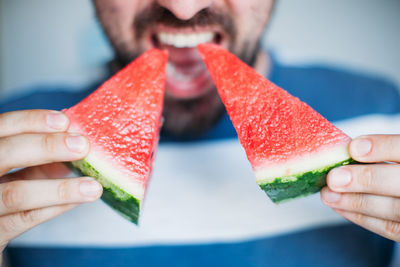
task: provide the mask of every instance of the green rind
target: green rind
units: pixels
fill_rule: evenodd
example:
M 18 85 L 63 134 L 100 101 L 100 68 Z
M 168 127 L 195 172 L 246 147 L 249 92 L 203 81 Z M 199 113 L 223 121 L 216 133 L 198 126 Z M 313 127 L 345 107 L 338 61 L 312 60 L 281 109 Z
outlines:
M 75 170 L 79 170 L 83 174 L 94 178 L 102 184 L 103 188 L 102 200 L 115 210 L 122 216 L 132 222 L 138 225 L 138 221 L 140 209 L 140 201 L 136 198 L 129 194 L 119 187 L 113 183 L 106 177 L 105 177 L 88 162 L 85 160 L 80 160 L 67 164 Z
M 288 201 L 292 199 L 303 197 L 317 192 L 326 185 L 326 177 L 328 172 L 332 169 L 339 166 L 351 164 L 357 162 L 350 158 L 341 162 L 319 169 L 287 177 L 282 177 L 276 178 L 271 182 L 262 182 L 264 181 L 257 182 L 261 189 L 265 191 L 269 198 L 275 203 L 280 203 Z M 296 180 L 291 179 L 296 176 Z

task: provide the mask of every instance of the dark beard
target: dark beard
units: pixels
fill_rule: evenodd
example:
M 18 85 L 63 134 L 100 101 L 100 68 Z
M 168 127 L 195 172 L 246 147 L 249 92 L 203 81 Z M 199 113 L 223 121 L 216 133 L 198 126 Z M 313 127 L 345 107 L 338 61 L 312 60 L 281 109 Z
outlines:
M 170 135 L 180 138 L 193 138 L 198 137 L 205 133 L 217 123 L 223 115 L 225 113 L 224 106 L 221 101 L 217 91 L 214 87 L 204 95 L 198 98 L 192 99 L 177 99 L 168 95 L 165 95 L 163 112 L 164 122 L 162 130 L 163 135 L 172 136 Z
M 165 94 L 163 114 L 164 120 L 162 130 L 163 134 L 180 138 L 194 138 L 202 135 L 216 125 L 225 113 L 224 107 L 215 87 L 205 94 L 195 99 L 178 99 Z M 210 9 L 204 9 L 199 12 L 191 19 L 187 21 L 183 21 L 178 19 L 168 10 L 156 4 L 145 10 L 135 19 L 134 24 L 136 32 L 136 38 L 140 39 L 144 32 L 150 27 L 156 24 L 159 24 L 176 27 L 189 27 L 213 25 L 221 25 L 229 38 L 231 46 L 228 50 L 233 51 L 233 45 L 235 41 L 236 32 L 232 18 L 227 14 L 216 12 Z M 259 40 L 253 45 L 246 42 L 242 51 L 235 53 L 239 58 L 250 66 L 254 65 L 259 49 Z M 137 52 L 136 54 L 117 51 L 115 61 L 117 68 L 121 68 L 137 57 L 141 52 Z
M 177 99 L 166 94 L 164 100 L 164 107 L 163 111 L 164 123 L 162 129 L 163 134 L 170 136 L 174 136 L 182 139 L 187 138 L 191 139 L 193 138 L 200 137 L 217 124 L 226 112 L 215 85 L 213 85 L 213 88 L 203 95 L 194 99 Z M 258 43 L 252 51 L 244 50 L 239 56 L 244 62 L 253 67 L 260 49 Z

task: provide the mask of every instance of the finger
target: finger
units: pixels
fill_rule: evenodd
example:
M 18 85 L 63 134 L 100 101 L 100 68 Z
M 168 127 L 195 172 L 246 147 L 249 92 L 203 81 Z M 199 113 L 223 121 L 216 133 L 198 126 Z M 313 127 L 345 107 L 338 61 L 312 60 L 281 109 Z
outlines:
M 381 219 L 365 215 L 359 213 L 351 212 L 337 209 L 333 209 L 338 213 L 350 221 L 373 232 L 383 236 L 394 241 L 399 242 L 400 240 L 400 223 L 388 220 Z
M 6 243 L 21 234 L 32 228 L 53 218 L 60 215 L 69 210 L 79 205 L 77 204 L 66 204 L 68 205 L 63 205 L 43 208 L 16 213 L 6 216 L 0 217 L 0 238 L 3 243 Z
M 69 123 L 67 116 L 61 112 L 56 111 L 44 110 L 25 110 L 23 111 L 16 111 L 0 114 L 0 137 L 8 136 L 13 135 L 24 133 L 32 133 L 59 132 L 67 130 Z
M 62 163 L 52 163 L 48 164 L 37 166 L 26 168 L 19 171 L 13 172 L 6 175 L 0 178 L 0 183 L 4 183 L 13 181 L 22 180 L 50 179 L 53 178 L 64 178 L 72 173 L 70 169 L 66 165 Z
M 324 203 L 329 206 L 333 208 L 359 213 L 369 216 L 388 220 L 400 222 L 400 199 L 398 198 L 359 193 L 338 193 L 330 190 L 326 187 L 321 190 L 321 197 Z
M 400 162 L 400 135 L 370 135 L 368 136 L 362 136 L 355 139 L 350 143 L 350 153 L 353 159 L 362 162 L 370 163 L 375 162 L 380 162 L 387 161 Z
M 54 134 L 23 134 L 15 136 L 0 138 L 0 173 L 5 173 L 14 168 L 19 168 L 45 164 L 53 162 L 70 161 L 79 160 L 86 156 L 89 150 L 89 144 L 87 139 L 81 135 L 62 133 L 58 133 Z
M 328 187 L 332 190 L 338 192 L 354 192 L 376 194 L 396 197 L 400 197 L 400 165 L 396 164 L 369 164 L 367 165 L 353 165 L 336 168 L 332 170 L 328 173 L 327 180 Z
M 16 181 L 4 184 L 0 184 L 0 216 L 17 212 L 63 204 L 78 203 L 94 201 L 100 197 L 102 192 L 102 187 L 98 182 L 91 178 L 76 178 L 72 179 L 40 180 L 20 181 Z

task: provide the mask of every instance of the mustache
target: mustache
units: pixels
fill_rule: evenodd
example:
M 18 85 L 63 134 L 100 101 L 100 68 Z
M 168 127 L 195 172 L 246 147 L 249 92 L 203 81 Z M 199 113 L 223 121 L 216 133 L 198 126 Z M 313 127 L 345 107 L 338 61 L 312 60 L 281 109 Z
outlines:
M 138 14 L 134 21 L 134 27 L 136 31 L 136 38 L 140 39 L 149 27 L 159 24 L 176 28 L 184 28 L 193 27 L 191 28 L 199 27 L 219 25 L 227 33 L 230 38 L 234 38 L 236 31 L 234 26 L 233 19 L 228 15 L 216 10 L 210 8 L 206 8 L 201 10 L 197 13 L 189 20 L 181 20 L 176 17 L 172 12 L 165 8 L 157 4 L 153 4 Z

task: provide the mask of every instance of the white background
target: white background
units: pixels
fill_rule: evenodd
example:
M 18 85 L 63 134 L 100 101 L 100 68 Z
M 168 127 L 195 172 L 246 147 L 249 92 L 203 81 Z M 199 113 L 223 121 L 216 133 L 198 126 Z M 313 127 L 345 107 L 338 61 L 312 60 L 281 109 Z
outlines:
M 388 78 L 400 85 L 400 0 L 395 0 L 279 0 L 274 17 L 267 33 L 267 46 L 272 48 L 282 61 L 293 63 L 315 62 L 331 64 L 370 73 L 374 73 Z M 93 9 L 89 0 L 71 0 L 67 1 L 55 0 L 0 0 L 0 92 L 5 93 L 14 92 L 28 86 L 40 84 L 66 83 L 78 87 L 102 75 L 102 66 L 112 55 L 107 43 L 102 35 L 95 18 Z

